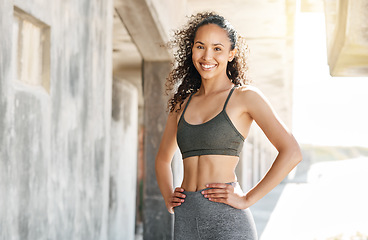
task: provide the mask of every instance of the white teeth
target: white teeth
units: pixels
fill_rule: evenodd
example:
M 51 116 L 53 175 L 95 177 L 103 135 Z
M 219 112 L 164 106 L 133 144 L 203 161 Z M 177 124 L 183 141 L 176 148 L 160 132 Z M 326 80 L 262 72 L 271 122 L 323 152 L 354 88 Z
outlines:
M 217 65 L 209 65 L 201 64 L 202 67 L 206 69 L 209 69 L 214 67 Z

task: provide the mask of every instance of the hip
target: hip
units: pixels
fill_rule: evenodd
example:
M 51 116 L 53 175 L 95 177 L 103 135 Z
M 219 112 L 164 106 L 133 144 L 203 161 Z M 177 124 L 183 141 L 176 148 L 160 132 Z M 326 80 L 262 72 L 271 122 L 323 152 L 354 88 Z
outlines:
M 184 202 L 181 205 L 174 208 L 174 212 L 179 214 L 183 216 L 185 215 L 193 217 L 194 216 L 207 216 L 211 217 L 212 215 L 233 213 L 242 214 L 242 212 L 250 212 L 249 208 L 245 210 L 235 208 L 229 205 L 222 203 L 215 202 L 211 201 L 204 197 L 201 191 L 206 190 L 211 188 L 205 188 L 197 191 L 184 191 L 183 194 L 186 195 Z M 238 186 L 238 182 L 230 182 L 225 184 L 233 185 L 234 187 Z
M 252 240 L 257 239 L 256 229 L 253 217 L 249 209 L 237 209 L 223 203 L 211 202 L 200 193 L 203 189 L 195 192 L 184 192 L 186 195 L 185 201 L 179 206 L 174 208 L 175 219 L 174 230 L 175 239 L 227 239 L 241 239 Z

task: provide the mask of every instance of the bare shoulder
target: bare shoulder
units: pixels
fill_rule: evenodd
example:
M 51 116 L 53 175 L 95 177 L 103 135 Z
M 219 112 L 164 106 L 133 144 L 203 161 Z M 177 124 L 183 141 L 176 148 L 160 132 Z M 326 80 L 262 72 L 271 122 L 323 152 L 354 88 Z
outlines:
M 174 110 L 170 112 L 169 113 L 169 117 L 175 118 L 175 119 L 179 120 L 180 117 L 183 112 L 184 109 L 188 101 L 189 97 L 185 98 L 182 104 L 178 103 L 175 106 Z
M 175 108 L 173 109 L 175 110 L 170 111 L 169 109 L 169 112 L 168 117 L 172 119 L 177 119 L 180 114 L 182 110 L 179 106 L 181 104 L 176 104 Z
M 236 94 L 242 102 L 251 102 L 260 100 L 265 98 L 263 94 L 257 87 L 250 85 L 245 85 L 241 86 L 240 85 L 237 89 L 236 87 Z

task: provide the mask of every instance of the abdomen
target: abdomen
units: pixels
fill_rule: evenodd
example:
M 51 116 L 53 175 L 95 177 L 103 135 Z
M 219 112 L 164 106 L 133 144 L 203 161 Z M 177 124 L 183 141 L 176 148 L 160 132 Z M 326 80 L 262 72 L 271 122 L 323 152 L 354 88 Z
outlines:
M 200 156 L 189 157 L 183 160 L 184 164 L 184 176 L 181 188 L 182 187 L 187 191 L 197 191 L 206 188 L 205 185 L 211 183 L 223 183 L 232 182 L 236 181 L 235 169 L 239 159 L 237 156 L 215 155 L 206 155 Z

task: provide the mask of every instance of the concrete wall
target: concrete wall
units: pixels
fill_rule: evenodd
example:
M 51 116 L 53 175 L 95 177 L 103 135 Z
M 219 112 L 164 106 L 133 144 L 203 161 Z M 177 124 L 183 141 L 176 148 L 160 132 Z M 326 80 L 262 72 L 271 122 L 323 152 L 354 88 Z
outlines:
M 346 0 L 342 1 L 324 0 L 324 5 L 326 24 L 326 37 L 328 61 L 331 76 L 352 76 L 363 77 L 368 76 L 368 2 L 364 0 Z
M 135 209 L 136 197 L 137 167 L 138 119 L 138 91 L 132 84 L 126 81 L 122 81 L 114 80 L 113 85 L 111 137 L 111 157 L 110 166 L 109 219 L 109 239 L 134 239 L 135 227 L 135 221 L 136 207 Z
M 167 0 L 114 0 L 115 13 L 113 58 L 114 62 L 114 78 L 126 80 L 134 85 L 138 90 L 138 98 L 139 110 L 138 121 L 141 125 L 141 130 L 144 136 L 144 162 L 143 166 L 144 172 L 143 183 L 144 187 L 143 194 L 143 209 L 144 239 L 171 239 L 173 219 L 166 209 L 164 202 L 157 185 L 154 167 L 154 162 L 167 117 L 166 106 L 168 100 L 164 93 L 165 81 L 171 67 L 170 62 L 172 55 L 168 50 L 160 45 L 169 39 L 170 31 L 184 19 L 186 0 L 173 1 Z M 174 158 L 172 166 L 175 186 L 180 185 L 183 174 L 181 157 L 179 151 Z M 126 221 L 135 221 L 129 214 L 125 212 Z M 121 22 L 117 21 L 117 16 Z
M 144 109 L 145 139 L 144 140 L 145 144 L 144 148 L 145 170 L 144 192 L 143 196 L 144 200 L 143 204 L 144 218 L 144 239 L 172 239 L 173 235 L 173 216 L 167 210 L 161 194 L 156 180 L 155 167 L 155 159 L 161 139 L 165 127 L 167 116 L 166 107 L 167 99 L 164 94 L 165 88 L 163 81 L 168 74 L 171 67 L 169 62 L 144 62 L 143 66 L 144 96 L 145 96 Z M 180 160 L 175 157 L 176 162 Z M 174 171 L 174 179 L 176 175 Z
M 105 239 L 107 235 L 109 162 L 110 154 L 111 93 L 111 63 L 112 1 L 82 0 L 65 0 L 51 1 L 43 0 L 17 1 L 0 0 L 0 43 L 0 197 L 0 239 Z M 11 50 L 14 43 L 12 35 L 14 5 L 48 25 L 51 31 L 50 42 L 50 93 L 38 86 L 27 85 L 16 80 L 14 60 Z

